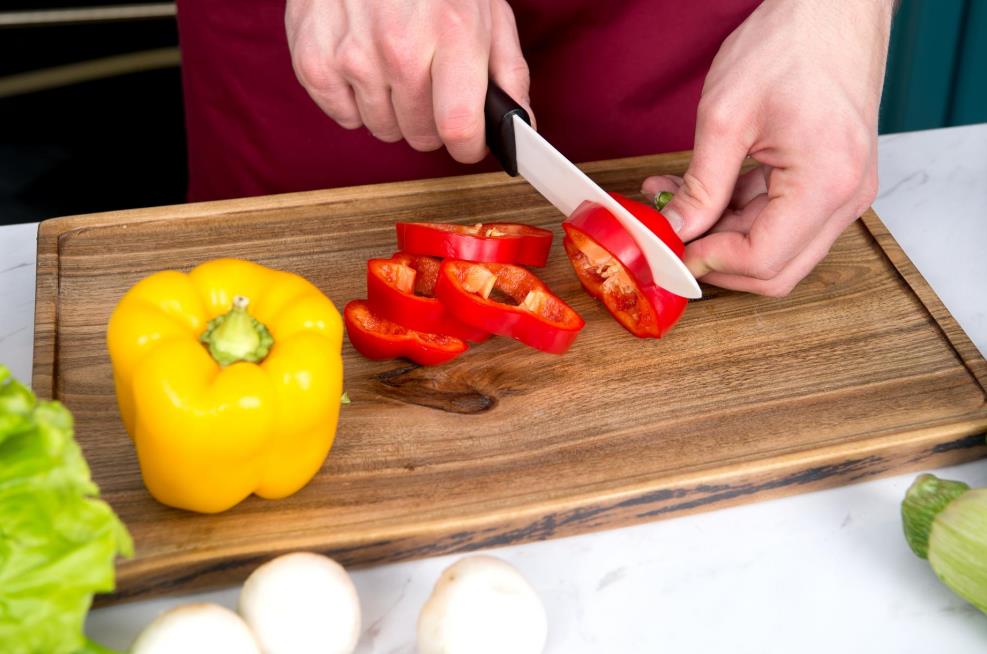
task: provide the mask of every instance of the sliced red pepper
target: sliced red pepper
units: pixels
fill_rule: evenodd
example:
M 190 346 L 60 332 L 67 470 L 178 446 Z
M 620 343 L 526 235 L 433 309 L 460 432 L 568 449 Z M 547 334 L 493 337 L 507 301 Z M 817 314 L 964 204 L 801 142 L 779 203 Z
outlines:
M 374 314 L 407 328 L 423 332 L 453 336 L 460 339 L 479 343 L 490 337 L 489 333 L 461 322 L 452 316 L 433 295 L 441 261 L 434 257 L 397 253 L 390 259 L 371 259 L 368 263 L 367 278 L 368 306 Z
M 396 223 L 398 248 L 408 253 L 479 262 L 496 262 L 540 267 L 545 265 L 551 247 L 553 235 L 549 230 L 516 223 L 488 223 L 471 226 L 437 223 Z
M 512 338 L 543 351 L 560 354 L 568 349 L 584 325 L 584 321 L 569 305 L 552 293 L 536 275 L 519 266 L 495 263 L 479 263 L 447 259 L 442 264 L 435 290 L 436 296 L 459 320 L 496 334 Z
M 589 294 L 601 301 L 617 321 L 635 336 L 657 338 L 662 337 L 681 316 L 687 303 L 686 299 L 671 293 L 651 283 L 651 272 L 642 252 L 634 240 L 615 217 L 602 206 L 588 203 L 581 206 L 563 225 L 565 232 L 564 247 L 580 282 Z M 681 258 L 684 253 L 684 245 L 661 214 L 651 207 L 614 194 L 612 195 L 655 233 Z
M 650 266 L 642 251 L 635 240 L 615 217 L 602 205 L 585 202 L 564 222 L 588 234 L 622 263 L 631 275 L 642 285 L 654 284 Z M 612 197 L 654 233 L 681 259 L 684 255 L 685 249 L 684 244 L 661 213 L 652 207 L 611 192 Z
M 438 365 L 451 360 L 466 350 L 468 346 L 463 340 L 454 337 L 411 330 L 374 314 L 364 300 L 353 300 L 347 304 L 344 310 L 344 318 L 349 339 L 354 348 L 364 356 L 371 359 L 380 360 L 404 357 L 423 365 Z

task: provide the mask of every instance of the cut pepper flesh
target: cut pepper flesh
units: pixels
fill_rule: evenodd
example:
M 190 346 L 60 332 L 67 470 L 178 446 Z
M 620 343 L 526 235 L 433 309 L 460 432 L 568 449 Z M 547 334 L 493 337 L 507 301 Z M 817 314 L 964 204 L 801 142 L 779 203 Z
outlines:
M 593 240 L 606 254 L 619 260 L 637 283 L 643 286 L 654 284 L 651 268 L 643 252 L 636 241 L 617 219 L 602 205 L 584 201 L 565 222 L 589 235 Z M 615 193 L 609 194 L 651 231 L 681 259 L 684 255 L 684 245 L 662 214 L 653 208 Z M 586 253 L 592 258 L 592 253 Z
M 405 328 L 398 324 L 374 314 L 364 300 L 354 300 L 347 304 L 344 310 L 344 318 L 350 342 L 358 352 L 370 359 L 380 360 L 404 357 L 423 365 L 437 365 L 450 360 L 467 350 L 467 344 L 461 339 L 439 334 L 427 333 Z
M 543 351 L 561 354 L 568 349 L 584 325 L 582 318 L 567 304 L 551 292 L 540 279 L 528 270 L 516 265 L 445 260 L 442 265 L 436 287 L 436 296 L 459 320 L 496 334 L 512 338 Z
M 489 333 L 466 324 L 453 317 L 433 295 L 441 261 L 433 257 L 397 253 L 390 259 L 373 259 L 368 262 L 367 275 L 368 305 L 373 313 L 409 329 L 423 332 L 447 335 L 474 342 L 481 342 L 489 337 Z
M 650 267 L 636 242 L 611 213 L 600 205 L 585 203 L 563 225 L 566 235 L 563 244 L 572 265 L 582 285 L 591 296 L 600 300 L 617 321 L 635 336 L 660 338 L 675 324 L 684 311 L 687 300 L 651 283 Z M 684 253 L 684 245 L 664 219 L 656 210 L 613 193 L 614 198 L 637 217 L 657 235 L 681 258 Z

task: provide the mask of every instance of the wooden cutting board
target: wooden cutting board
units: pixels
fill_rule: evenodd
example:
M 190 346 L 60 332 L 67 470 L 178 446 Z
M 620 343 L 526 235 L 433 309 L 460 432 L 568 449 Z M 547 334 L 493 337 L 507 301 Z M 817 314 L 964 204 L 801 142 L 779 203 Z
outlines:
M 691 303 L 679 325 L 661 342 L 633 339 L 582 292 L 562 252 L 558 213 L 524 182 L 501 173 L 62 218 L 39 227 L 34 384 L 39 393 L 63 400 L 76 416 L 77 434 L 99 486 L 135 536 L 137 557 L 119 564 L 119 600 L 240 581 L 260 560 L 299 548 L 325 552 L 347 565 L 370 564 L 577 534 L 984 457 L 983 433 L 987 425 L 987 365 L 872 211 L 846 231 L 825 261 L 786 299 L 772 299 L 705 288 L 705 299 Z M 343 407 L 336 444 L 318 476 L 295 496 L 278 502 L 252 498 L 227 513 L 207 517 L 156 504 L 143 488 L 134 451 L 118 417 L 104 335 L 110 311 L 128 287 L 154 270 L 187 269 L 211 257 L 238 256 L 302 274 L 323 289 L 338 305 L 365 295 L 365 260 L 395 251 L 395 220 L 476 222 L 520 221 L 555 229 L 556 243 L 542 278 L 585 317 L 587 326 L 565 357 L 540 353 L 507 339 L 492 339 L 445 366 L 424 369 L 406 361 L 370 362 L 344 343 L 345 385 L 353 404 Z M 645 175 L 682 172 L 689 156 L 685 153 L 593 163 L 584 169 L 607 189 L 635 195 Z

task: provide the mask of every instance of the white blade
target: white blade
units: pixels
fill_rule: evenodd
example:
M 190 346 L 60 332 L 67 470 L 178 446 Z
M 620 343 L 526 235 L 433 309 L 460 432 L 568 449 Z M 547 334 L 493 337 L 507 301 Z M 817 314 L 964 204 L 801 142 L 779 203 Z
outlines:
M 681 260 L 659 238 L 566 158 L 518 116 L 514 116 L 514 128 L 518 171 L 538 191 L 568 218 L 583 201 L 594 202 L 607 208 L 630 233 L 644 253 L 650 266 L 655 283 L 668 291 L 691 299 L 700 298 L 702 294 L 698 283 Z

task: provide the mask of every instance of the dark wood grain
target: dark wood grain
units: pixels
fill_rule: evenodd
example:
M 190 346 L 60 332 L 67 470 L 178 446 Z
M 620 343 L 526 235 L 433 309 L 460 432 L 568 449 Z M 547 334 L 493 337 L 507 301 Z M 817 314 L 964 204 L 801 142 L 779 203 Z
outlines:
M 63 400 L 76 414 L 78 436 L 104 494 L 135 535 L 138 556 L 119 566 L 119 599 L 201 588 L 241 580 L 255 563 L 280 552 L 303 548 L 326 552 L 351 566 L 563 536 L 768 498 L 985 456 L 982 433 L 987 425 L 984 361 L 872 212 L 849 228 L 823 263 L 786 299 L 769 299 L 708 288 L 665 340 L 643 342 L 628 335 L 581 291 L 558 242 L 542 277 L 586 318 L 587 327 L 565 357 L 536 352 L 506 339 L 493 339 L 443 367 L 423 368 L 404 361 L 369 362 L 344 345 L 345 386 L 353 402 L 344 408 L 334 449 L 317 477 L 297 495 L 277 503 L 253 498 L 221 516 L 196 515 L 160 506 L 144 491 L 133 451 L 117 415 L 103 333 L 111 308 L 130 285 L 154 270 L 186 269 L 215 256 L 239 256 L 305 275 L 341 305 L 365 294 L 365 260 L 393 252 L 395 220 L 520 221 L 560 230 L 558 213 L 521 181 L 493 174 L 64 218 L 46 222 L 39 229 L 34 383 L 39 392 Z M 585 169 L 607 189 L 633 194 L 646 174 L 683 171 L 689 155 L 683 153 L 588 164 Z

